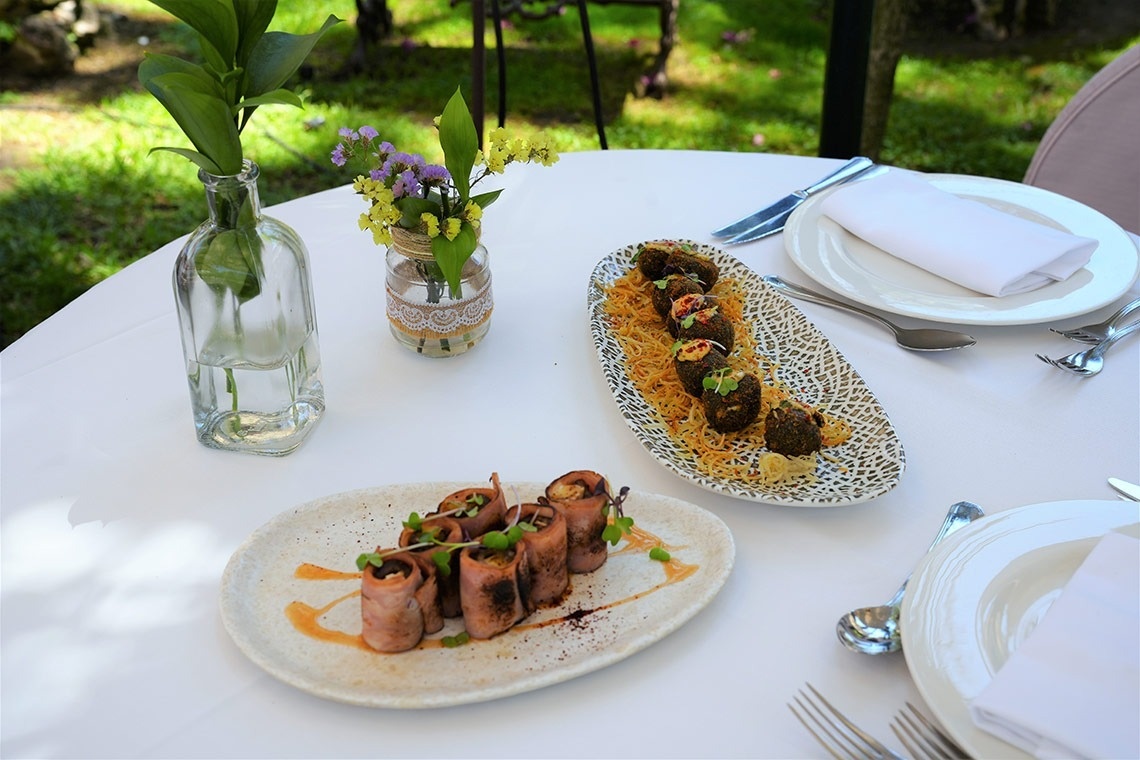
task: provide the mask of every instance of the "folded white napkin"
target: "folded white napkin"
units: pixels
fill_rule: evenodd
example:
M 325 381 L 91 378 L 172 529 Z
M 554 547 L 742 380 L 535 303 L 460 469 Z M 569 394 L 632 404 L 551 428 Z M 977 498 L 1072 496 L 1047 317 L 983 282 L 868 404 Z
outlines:
M 821 212 L 851 233 L 890 254 L 962 286 L 992 296 L 1004 296 L 1029 291 L 1055 281 L 1064 280 L 1086 265 L 1098 242 L 1008 214 L 977 201 L 966 199 L 939 189 L 918 176 L 893 169 L 872 178 L 840 187 L 822 200 Z
M 1040 758 L 1140 758 L 1140 590 L 1140 540 L 1113 531 L 1101 539 L 1035 628 L 969 707 L 976 726 Z

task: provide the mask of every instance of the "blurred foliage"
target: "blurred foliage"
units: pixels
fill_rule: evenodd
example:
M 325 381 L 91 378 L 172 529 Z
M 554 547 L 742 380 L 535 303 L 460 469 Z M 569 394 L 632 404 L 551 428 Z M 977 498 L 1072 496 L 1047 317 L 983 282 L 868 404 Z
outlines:
M 0 318 L 4 347 L 106 276 L 194 228 L 206 216 L 202 189 L 192 164 L 171 154 L 147 155 L 151 146 L 184 144 L 178 128 L 132 76 L 143 48 L 192 55 L 193 35 L 143 0 L 107 0 L 100 7 L 121 16 L 117 45 L 129 58 L 100 76 L 80 71 L 59 81 L 4 88 L 0 95 Z M 611 148 L 675 148 L 815 155 L 831 5 L 825 0 L 681 0 L 680 41 L 669 61 L 669 93 L 661 100 L 637 97 L 638 81 L 657 51 L 657 13 L 642 7 L 597 4 L 589 7 L 601 72 L 607 137 Z M 369 73 L 352 78 L 339 74 L 355 42 L 352 1 L 305 3 L 284 1 L 271 28 L 292 31 L 316 28 L 329 11 L 347 19 L 324 38 L 293 87 L 307 102 L 305 110 L 265 108 L 244 134 L 245 151 L 262 166 L 261 194 L 266 205 L 349 182 L 328 160 L 339 126 L 370 124 L 399 147 L 439 160 L 430 122 L 458 83 L 470 95 L 470 11 L 443 0 L 390 0 L 396 32 L 372 53 Z M 1064 104 L 1095 71 L 1140 38 L 1140 28 L 1121 28 L 1112 39 L 1088 45 L 1063 34 L 1034 47 L 993 45 L 965 56 L 909 50 L 900 64 L 883 162 L 922 170 L 1021 179 L 1040 137 Z M 505 32 L 508 126 L 520 132 L 547 130 L 564 153 L 598 147 L 577 13 L 572 9 L 558 19 L 513 22 Z M 488 55 L 487 124 L 495 122 L 497 66 Z M 924 35 L 968 42 L 958 30 L 924 30 Z

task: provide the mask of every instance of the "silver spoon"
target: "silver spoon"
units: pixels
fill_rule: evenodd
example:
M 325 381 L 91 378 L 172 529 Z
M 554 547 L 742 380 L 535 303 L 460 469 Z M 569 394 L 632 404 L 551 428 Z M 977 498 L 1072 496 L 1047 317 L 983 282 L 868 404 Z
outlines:
M 912 329 L 904 328 L 875 313 L 786 281 L 774 275 L 764 275 L 762 280 L 786 295 L 831 307 L 850 311 L 873 320 L 885 326 L 894 333 L 897 344 L 903 348 L 916 351 L 937 351 L 963 348 L 974 345 L 976 341 L 973 337 L 963 333 L 938 329 L 926 328 Z
M 901 638 L 898 626 L 899 606 L 903 598 L 910 576 L 908 576 L 893 597 L 883 605 L 861 608 L 849 612 L 839 619 L 836 628 L 839 639 L 848 649 L 865 654 L 881 654 L 901 650 Z M 962 501 L 951 506 L 938 533 L 929 548 L 928 552 L 954 532 L 984 515 L 983 510 L 974 503 Z

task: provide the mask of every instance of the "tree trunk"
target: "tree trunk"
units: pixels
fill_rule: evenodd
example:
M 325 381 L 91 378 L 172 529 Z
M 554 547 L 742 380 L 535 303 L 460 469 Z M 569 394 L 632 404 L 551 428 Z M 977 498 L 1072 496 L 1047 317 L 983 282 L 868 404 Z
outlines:
M 906 32 L 911 0 L 876 0 L 868 65 L 861 144 L 861 153 L 877 161 L 881 151 L 887 127 L 894 86 L 895 71 L 902 54 L 902 45 Z

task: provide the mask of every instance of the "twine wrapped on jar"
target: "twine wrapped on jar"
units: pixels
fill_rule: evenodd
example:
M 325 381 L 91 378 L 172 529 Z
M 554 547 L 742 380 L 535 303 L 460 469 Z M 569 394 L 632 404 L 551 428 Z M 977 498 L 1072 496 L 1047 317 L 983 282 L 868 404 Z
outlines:
M 391 331 L 400 343 L 420 353 L 434 357 L 444 357 L 458 355 L 473 347 L 488 332 L 493 305 L 488 252 L 480 242 L 463 267 L 459 289 L 453 293 L 432 254 L 431 239 L 426 233 L 392 226 L 392 244 L 388 247 L 386 280 L 387 310 Z

